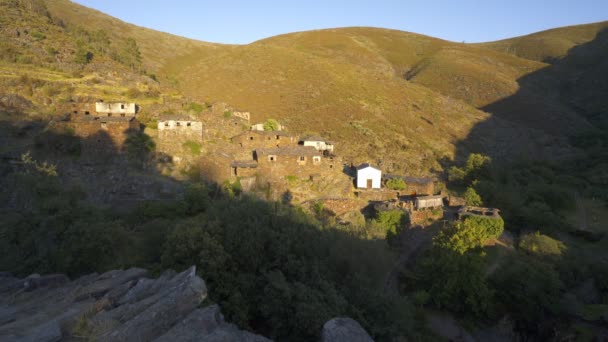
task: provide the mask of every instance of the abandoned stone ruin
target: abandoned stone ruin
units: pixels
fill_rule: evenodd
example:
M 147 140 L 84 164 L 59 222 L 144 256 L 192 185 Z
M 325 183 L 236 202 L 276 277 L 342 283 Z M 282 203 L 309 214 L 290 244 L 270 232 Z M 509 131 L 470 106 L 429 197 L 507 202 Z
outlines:
M 75 136 L 82 138 L 84 143 L 83 150 L 89 153 L 102 153 L 112 145 L 117 151 L 121 150 L 129 134 L 140 131 L 140 125 L 136 118 L 137 110 L 137 105 L 133 103 L 106 103 L 101 101 L 94 103 L 72 103 L 66 124 L 74 133 Z
M 476 207 L 470 206 L 465 206 L 460 208 L 457 214 L 458 218 L 462 219 L 468 216 L 477 216 L 489 218 L 493 218 L 497 219 L 501 218 L 499 209 L 493 208 Z
M 168 153 L 178 153 L 184 143 L 185 144 L 191 142 L 202 143 L 203 139 L 203 123 L 199 120 L 186 115 L 170 115 L 159 118 L 157 126 L 158 136 L 157 151 Z

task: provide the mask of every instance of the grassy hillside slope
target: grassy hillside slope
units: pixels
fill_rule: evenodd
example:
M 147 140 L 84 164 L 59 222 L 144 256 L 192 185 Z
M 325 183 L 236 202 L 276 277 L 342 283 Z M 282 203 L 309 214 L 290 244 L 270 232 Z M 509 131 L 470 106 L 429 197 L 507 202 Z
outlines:
M 477 45 L 497 51 L 511 54 L 523 58 L 536 61 L 550 63 L 561 58 L 565 57 L 570 49 L 578 45 L 590 42 L 603 30 L 608 29 L 608 21 L 604 21 L 596 23 L 556 28 L 526 35 L 493 42 L 481 43 Z
M 155 72 L 165 63 L 171 58 L 190 51 L 197 48 L 202 49 L 213 49 L 222 45 L 208 43 L 194 40 L 129 24 L 100 12 L 72 2 L 68 0 L 45 1 L 52 16 L 60 19 L 67 23 L 97 30 L 103 30 L 107 32 L 112 39 L 123 37 L 130 37 L 136 40 L 141 50 L 145 68 L 151 72 Z
M 295 33 L 274 37 L 243 46 L 236 46 L 202 57 L 198 54 L 176 58 L 161 71 L 180 80 L 181 90 L 187 95 L 207 100 L 221 100 L 251 111 L 255 121 L 275 116 L 293 129 L 305 133 L 320 133 L 339 141 L 340 153 L 357 162 L 390 160 L 385 167 L 416 169 L 418 165 L 425 164 L 421 169 L 440 168 L 436 162 L 425 163 L 423 159 L 453 158 L 454 143 L 466 139 L 476 149 L 504 156 L 506 146 L 511 154 L 538 152 L 552 143 L 543 134 L 526 126 L 526 122 L 510 122 L 508 115 L 496 117 L 483 132 L 470 139 L 469 133 L 475 125 L 488 120 L 489 115 L 473 108 L 513 95 L 518 89 L 516 79 L 546 65 L 501 53 L 406 32 L 371 28 L 346 28 Z M 533 142 L 537 137 L 544 141 L 540 144 Z M 565 124 L 560 129 L 574 126 Z

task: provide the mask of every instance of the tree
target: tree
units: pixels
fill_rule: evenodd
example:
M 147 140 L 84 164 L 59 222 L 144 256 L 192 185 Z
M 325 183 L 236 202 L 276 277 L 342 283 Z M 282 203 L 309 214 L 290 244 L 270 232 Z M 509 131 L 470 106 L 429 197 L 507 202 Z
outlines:
M 400 178 L 392 178 L 387 181 L 386 185 L 389 189 L 396 190 L 405 190 L 407 186 L 404 180 Z
M 473 187 L 468 187 L 466 191 L 465 190 L 464 198 L 466 202 L 467 205 L 472 206 L 480 206 L 483 204 L 482 200 L 480 196 L 475 190 Z
M 264 122 L 263 127 L 265 131 L 274 131 L 279 129 L 280 125 L 278 121 L 274 119 L 270 118 Z

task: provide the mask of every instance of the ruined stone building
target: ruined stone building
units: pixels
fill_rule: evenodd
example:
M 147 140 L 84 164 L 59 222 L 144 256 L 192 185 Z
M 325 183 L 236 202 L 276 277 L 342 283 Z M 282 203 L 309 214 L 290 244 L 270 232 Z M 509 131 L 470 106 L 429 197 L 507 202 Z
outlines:
M 66 124 L 72 128 L 75 135 L 82 139 L 83 149 L 86 153 L 94 153 L 107 151 L 111 152 L 115 151 L 117 152 L 121 151 L 129 135 L 140 131 L 140 124 L 135 118 L 111 117 L 84 116 L 71 121 Z
M 328 140 L 318 136 L 308 136 L 300 139 L 299 144 L 303 146 L 311 146 L 327 155 L 328 154 L 333 154 L 334 150 L 334 143 Z
M 264 123 L 258 123 L 250 126 L 250 130 L 255 131 L 263 131 L 265 130 L 264 125 Z M 276 128 L 277 131 L 281 131 L 285 130 L 285 126 L 278 124 Z
M 295 146 L 290 147 L 270 148 L 260 148 L 255 150 L 254 155 L 257 162 L 257 169 L 264 174 L 271 176 L 280 177 L 295 176 L 301 178 L 308 178 L 312 175 L 321 173 L 334 171 L 333 159 L 323 158 L 322 154 L 313 147 Z
M 193 119 L 189 116 L 185 115 L 173 115 L 169 116 L 164 116 L 159 119 L 157 124 L 159 145 L 180 145 L 186 142 L 191 141 L 200 143 L 203 139 L 203 125 L 201 121 Z
M 297 139 L 288 133 L 280 131 L 265 131 L 249 130 L 235 136 L 231 139 L 233 143 L 246 150 L 250 150 L 252 151 L 259 148 L 266 148 L 278 147 L 297 146 Z
M 115 115 L 123 117 L 130 117 L 128 116 L 134 117 L 137 112 L 137 105 L 134 103 L 108 103 L 101 101 L 95 103 L 95 110 L 98 115 L 104 115 L 108 116 Z
M 459 219 L 462 219 L 468 216 L 477 216 L 497 219 L 501 218 L 500 214 L 500 210 L 495 208 L 490 208 L 478 207 L 466 206 L 458 210 L 457 214 Z
M 443 197 L 439 195 L 435 196 L 417 196 L 415 199 L 415 208 L 418 210 L 430 208 L 439 208 L 443 207 Z

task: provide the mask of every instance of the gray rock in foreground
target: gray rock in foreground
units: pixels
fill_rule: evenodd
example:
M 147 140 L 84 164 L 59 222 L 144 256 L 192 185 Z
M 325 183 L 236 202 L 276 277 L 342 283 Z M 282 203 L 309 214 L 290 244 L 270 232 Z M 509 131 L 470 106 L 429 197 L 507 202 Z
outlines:
M 344 317 L 338 317 L 330 320 L 324 324 L 322 332 L 322 342 L 373 342 L 373 340 L 370 336 L 361 326 L 358 322 L 350 318 Z
M 116 270 L 99 275 L 93 274 L 72 281 L 61 275 L 42 276 L 34 275 L 21 280 L 4 273 L 0 274 L 0 342 L 11 341 L 53 342 L 64 340 L 129 341 L 270 341 L 265 338 L 239 329 L 234 325 L 225 322 L 218 306 L 214 305 L 203 309 L 197 307 L 208 296 L 204 281 L 196 275 L 195 266 L 181 273 L 167 272 L 157 279 L 147 278 L 147 271 L 142 269 Z

